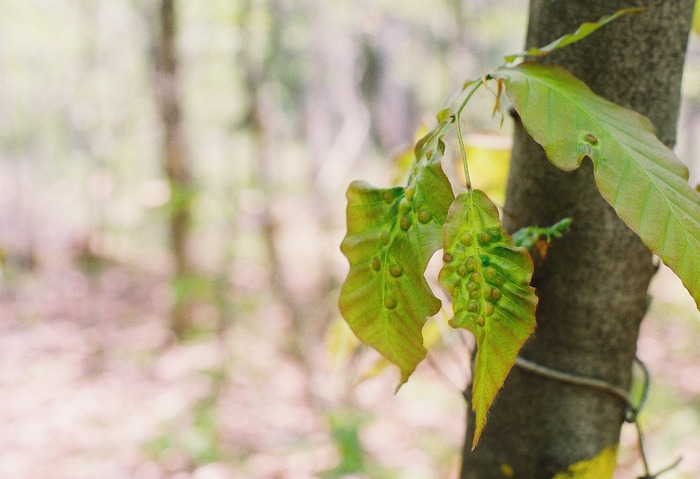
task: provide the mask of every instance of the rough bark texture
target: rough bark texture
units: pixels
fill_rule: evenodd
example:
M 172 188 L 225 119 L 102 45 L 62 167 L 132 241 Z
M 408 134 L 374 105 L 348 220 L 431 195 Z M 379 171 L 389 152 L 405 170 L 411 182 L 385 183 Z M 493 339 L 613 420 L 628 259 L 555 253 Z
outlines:
M 158 51 L 157 92 L 164 131 L 163 166 L 171 187 L 174 198 L 169 225 L 171 248 L 176 280 L 185 280 L 192 277 L 193 269 L 189 251 L 189 236 L 191 213 L 189 195 L 191 194 L 192 182 L 190 167 L 187 157 L 181 119 L 181 111 L 178 87 L 178 66 L 176 45 L 177 37 L 177 20 L 174 0 L 163 0 L 160 9 L 160 21 L 161 33 Z M 192 299 L 186 295 L 177 299 L 171 310 L 171 327 L 176 336 L 183 337 L 192 326 Z
M 567 216 L 573 218 L 571 233 L 554 244 L 545 260 L 538 263 L 533 281 L 539 297 L 536 336 L 526 343 L 521 356 L 558 370 L 601 378 L 623 387 L 629 386 L 639 326 L 647 306 L 646 288 L 655 270 L 650 253 L 604 201 L 595 188 L 590 161 L 573 173 L 558 172 L 547 160 L 542 149 L 517 125 L 506 203 L 506 225 L 510 230 L 523 225 L 549 225 Z M 543 62 L 560 64 L 574 73 L 600 95 L 649 117 L 664 144 L 674 145 L 680 97 L 681 78 L 693 2 L 689 0 L 622 1 L 618 0 L 531 0 L 527 46 L 541 46 L 576 28 L 582 21 L 591 21 L 622 8 L 642 5 L 650 7 L 648 12 L 619 19 L 580 43 L 544 58 Z M 473 415 L 469 417 L 461 477 L 471 479 L 509 477 L 533 479 L 550 478 L 570 464 L 596 456 L 604 447 L 617 444 L 626 406 L 617 398 L 605 392 L 548 379 L 514 367 L 491 412 L 481 442 L 472 453 Z

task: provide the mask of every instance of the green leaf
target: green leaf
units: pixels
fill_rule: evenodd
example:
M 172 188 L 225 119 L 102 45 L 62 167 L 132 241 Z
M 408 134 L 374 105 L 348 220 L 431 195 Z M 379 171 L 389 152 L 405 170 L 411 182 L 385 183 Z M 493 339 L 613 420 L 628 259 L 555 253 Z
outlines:
M 339 453 L 340 461 L 335 467 L 321 472 L 319 476 L 324 479 L 339 479 L 354 474 L 361 474 L 367 471 L 368 461 L 366 452 L 360 440 L 360 432 L 363 426 L 367 423 L 369 418 L 360 412 L 351 410 L 343 410 L 330 413 L 327 417 L 331 438 Z
M 565 218 L 549 227 L 528 226 L 518 229 L 512 236 L 514 241 L 517 246 L 522 246 L 529 249 L 536 245 L 542 236 L 545 236 L 545 243 L 551 243 L 553 238 L 561 238 L 564 232 L 568 231 L 571 224 L 571 218 Z
M 688 170 L 674 154 L 655 136 L 652 125 L 646 117 L 597 96 L 582 82 L 561 67 L 548 67 L 530 63 L 524 63 L 515 67 L 498 69 L 493 78 L 504 79 L 507 93 L 527 132 L 543 147 L 550 161 L 558 168 L 568 171 L 577 169 L 585 156 L 593 161 L 596 184 L 602 195 L 627 225 L 640 236 L 643 242 L 675 272 L 700 307 L 700 194 L 688 185 Z
M 341 313 L 351 328 L 362 342 L 376 349 L 380 354 L 401 368 L 401 381 L 399 386 L 405 382 L 425 355 L 421 330 L 427 318 L 439 312 L 441 302 L 433 294 L 424 277 L 424 272 L 430 258 L 442 245 L 442 229 L 449 206 L 454 198 L 449 181 L 441 168 L 440 161 L 444 153 L 442 138 L 452 125 L 451 118 L 443 118 L 431 132 L 418 142 L 416 149 L 416 162 L 406 188 L 398 187 L 383 189 L 358 181 L 352 183 L 347 192 L 347 234 L 340 247 L 350 263 L 350 271 L 342 287 L 339 302 Z
M 424 349 L 429 350 L 437 345 L 442 340 L 442 329 L 437 320 L 428 320 L 425 324 L 422 330 L 423 341 Z M 363 371 L 359 375 L 357 383 L 376 377 L 381 374 L 393 364 L 383 357 L 379 357 Z M 445 330 L 447 328 L 447 321 L 444 321 Z
M 475 335 L 478 347 L 475 364 L 472 391 L 472 407 L 476 415 L 475 433 L 472 447 L 476 446 L 486 421 L 487 413 L 514 363 L 520 349 L 535 327 L 535 312 L 537 300 L 530 282 L 533 272 L 533 263 L 525 248 L 516 247 L 511 237 L 506 234 L 501 225 L 497 208 L 481 190 L 475 190 L 457 197 L 450 208 L 444 230 L 444 264 L 439 276 L 442 284 L 452 294 L 454 315 L 450 325 L 469 330 Z
M 547 55 L 553 51 L 577 42 L 585 38 L 596 31 L 603 26 L 623 15 L 628 14 L 635 14 L 647 9 L 642 7 L 622 9 L 612 14 L 601 18 L 596 22 L 584 22 L 574 33 L 565 35 L 543 47 L 533 47 L 525 51 L 516 54 L 512 54 L 505 57 L 506 64 L 512 62 L 517 59 L 529 56 L 539 57 Z

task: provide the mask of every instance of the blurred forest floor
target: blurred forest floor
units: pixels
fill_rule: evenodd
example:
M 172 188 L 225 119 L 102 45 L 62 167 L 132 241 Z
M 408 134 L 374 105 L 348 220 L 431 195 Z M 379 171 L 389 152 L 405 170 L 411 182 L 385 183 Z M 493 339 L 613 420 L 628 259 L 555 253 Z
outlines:
M 192 190 L 178 191 L 168 181 L 160 158 L 164 135 L 154 92 L 157 1 L 119 0 L 0 0 L 0 373 L 0 479 L 152 479 L 456 478 L 464 425 L 462 389 L 467 382 L 469 337 L 449 332 L 396 396 L 397 371 L 382 366 L 374 352 L 358 347 L 339 318 L 336 299 L 347 265 L 338 248 L 344 233 L 345 187 L 359 177 L 376 184 L 394 184 L 417 132 L 430 125 L 442 102 L 463 80 L 501 63 L 503 54 L 520 50 L 526 23 L 526 0 L 332 2 L 272 0 L 179 2 L 180 87 L 183 123 L 192 174 Z M 652 470 L 658 470 L 682 455 L 682 464 L 663 478 L 700 478 L 700 314 L 674 275 L 663 269 L 654 281 L 652 304 L 639 341 L 639 355 L 651 370 L 651 394 L 641 417 Z M 509 126 L 497 135 L 498 122 L 488 118 L 494 100 L 487 94 L 475 97 L 465 115 L 474 181 L 478 184 L 479 147 L 484 154 L 481 174 L 503 177 Z M 693 185 L 699 181 L 700 51 L 695 34 L 688 57 L 678 146 L 679 156 L 689 163 Z M 191 241 L 193 277 L 174 277 L 167 230 L 174 211 L 183 202 L 192 204 Z M 633 428 L 623 427 L 619 479 L 635 477 L 642 472 Z M 170 331 L 171 306 L 185 297 L 193 302 L 194 327 L 181 342 Z M 447 173 L 459 184 L 451 156 L 453 137 L 445 161 Z M 503 194 L 503 183 L 492 185 L 496 199 Z
M 167 328 L 166 280 L 131 267 L 113 265 L 94 275 L 70 267 L 17 278 L 16 289 L 0 294 L 0 424 L 0 478 L 292 478 L 335 477 L 456 478 L 465 407 L 458 388 L 466 379 L 466 363 L 460 363 L 458 355 L 467 355 L 463 343 L 453 342 L 430 353 L 436 368 L 424 364 L 396 396 L 393 392 L 397 377 L 393 369 L 371 378 L 374 355 L 366 350 L 344 365 L 335 366 L 324 343 L 325 331 L 319 330 L 303 340 L 306 351 L 304 362 L 285 351 L 285 333 L 289 326 L 284 304 L 272 300 L 247 312 L 248 320 L 221 333 L 205 332 L 187 342 L 175 342 Z M 694 478 L 700 473 L 700 350 L 696 347 L 700 331 L 700 316 L 672 273 L 662 269 L 654 284 L 655 297 L 639 343 L 639 355 L 650 369 L 652 380 L 650 399 L 642 415 L 650 463 L 658 469 L 682 454 L 683 462 L 668 478 Z M 624 426 L 618 478 L 634 477 L 641 472 L 633 428 Z

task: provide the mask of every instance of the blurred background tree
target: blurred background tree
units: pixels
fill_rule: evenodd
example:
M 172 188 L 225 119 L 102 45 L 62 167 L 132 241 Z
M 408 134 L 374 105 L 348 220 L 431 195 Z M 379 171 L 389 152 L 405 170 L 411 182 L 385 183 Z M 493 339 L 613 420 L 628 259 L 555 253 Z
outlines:
M 177 46 L 178 23 L 174 0 L 163 0 L 160 6 L 158 45 L 156 63 L 155 87 L 164 137 L 163 143 L 163 168 L 170 187 L 170 217 L 169 232 L 176 287 L 176 294 L 171 312 L 171 327 L 175 335 L 180 338 L 184 337 L 192 327 L 192 301 L 190 295 L 194 274 L 190 250 L 192 241 L 190 237 L 191 207 L 193 199 L 191 167 L 182 124 L 182 110 L 180 97 L 179 66 Z

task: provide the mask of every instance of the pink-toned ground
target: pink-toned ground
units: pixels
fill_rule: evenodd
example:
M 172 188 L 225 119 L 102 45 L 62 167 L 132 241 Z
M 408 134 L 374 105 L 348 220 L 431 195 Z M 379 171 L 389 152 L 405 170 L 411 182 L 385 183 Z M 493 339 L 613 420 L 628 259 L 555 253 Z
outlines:
M 26 479 L 139 478 L 310 478 L 339 464 L 341 454 L 331 436 L 332 417 L 357 425 L 369 472 L 346 477 L 455 478 L 463 424 L 463 402 L 456 387 L 465 381 L 464 365 L 447 349 L 434 355 L 446 379 L 424 364 L 396 397 L 393 393 L 396 377 L 393 369 L 353 386 L 359 374 L 372 364 L 374 356 L 365 352 L 348 364 L 333 367 L 326 358 L 325 331 L 319 330 L 305 338 L 306 364 L 284 352 L 289 327 L 286 309 L 274 301 L 236 306 L 229 328 L 221 334 L 210 333 L 181 344 L 173 341 L 166 327 L 168 287 L 160 278 L 118 265 L 92 277 L 68 267 L 7 279 L 0 293 L 0 478 Z M 655 281 L 655 299 L 639 343 L 639 354 L 650 369 L 653 381 L 649 404 L 643 416 L 651 469 L 660 469 L 682 454 L 681 466 L 661 477 L 672 479 L 700 478 L 700 317 L 686 293 L 679 291 L 674 277 L 664 271 Z M 641 474 L 632 426 L 624 426 L 618 478 L 631 478 Z M 459 341 L 450 346 L 463 354 Z

